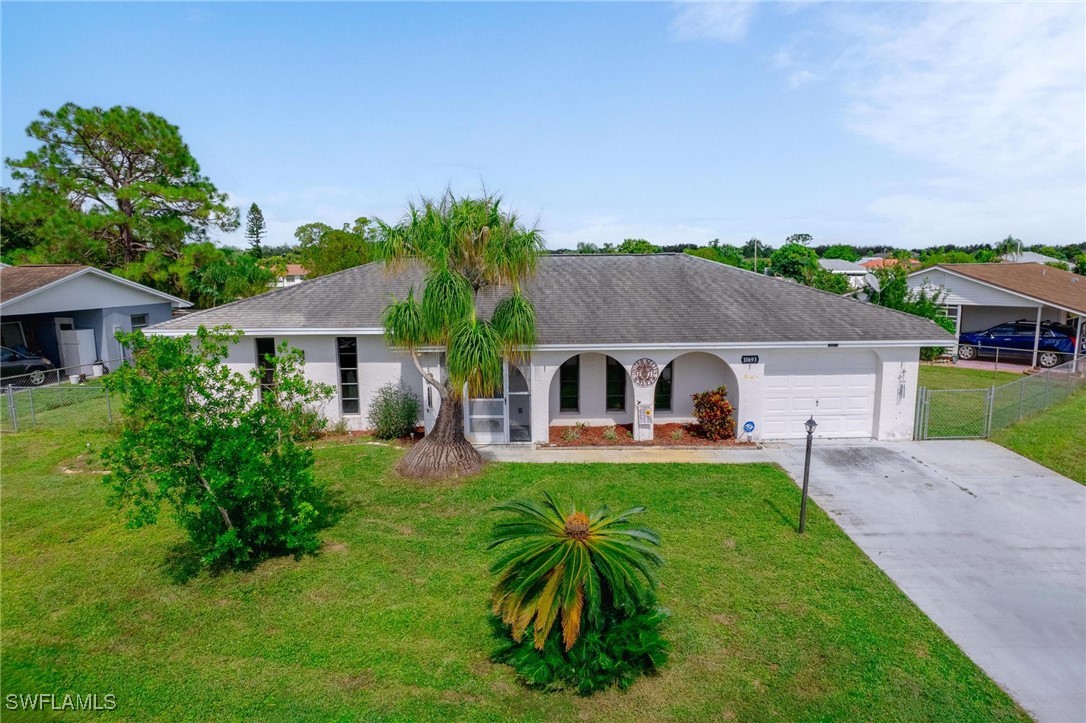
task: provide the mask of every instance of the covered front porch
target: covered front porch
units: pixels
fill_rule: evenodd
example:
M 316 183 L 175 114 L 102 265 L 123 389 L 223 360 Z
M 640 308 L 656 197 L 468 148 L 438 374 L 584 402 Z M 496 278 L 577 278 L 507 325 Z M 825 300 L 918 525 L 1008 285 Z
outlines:
M 735 413 L 737 428 L 742 424 L 742 384 L 761 380 L 760 364 L 743 364 L 745 380 L 741 380 L 732 367 L 740 365 L 742 355 L 702 350 L 536 350 L 527 364 L 506 364 L 503 389 L 490 398 L 469 398 L 464 406 L 465 435 L 475 444 L 548 443 L 552 426 L 630 426 L 635 441 L 652 441 L 656 424 L 694 422 L 692 395 L 725 385 Z

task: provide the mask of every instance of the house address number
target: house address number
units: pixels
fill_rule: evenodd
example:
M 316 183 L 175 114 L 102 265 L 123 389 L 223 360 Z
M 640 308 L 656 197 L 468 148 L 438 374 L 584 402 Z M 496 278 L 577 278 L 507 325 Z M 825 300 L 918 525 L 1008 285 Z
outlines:
M 759 363 L 759 355 L 742 355 L 741 358 L 741 363 L 746 364 L 754 364 Z

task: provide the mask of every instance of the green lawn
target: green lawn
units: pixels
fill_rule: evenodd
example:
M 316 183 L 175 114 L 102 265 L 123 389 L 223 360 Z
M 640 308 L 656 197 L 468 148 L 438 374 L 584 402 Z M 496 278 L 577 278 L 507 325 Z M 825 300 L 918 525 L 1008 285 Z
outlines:
M 171 719 L 578 720 L 1022 720 L 1028 717 L 945 637 L 817 507 L 810 509 L 808 534 L 794 533 L 800 493 L 780 469 L 764 465 L 492 465 L 479 480 L 427 485 L 398 479 L 388 472 L 399 451 L 366 444 L 322 446 L 317 470 L 330 484 L 342 514 L 324 533 L 324 550 L 314 557 L 273 560 L 248 573 L 187 575 L 185 539 L 171 522 L 143 530 L 128 530 L 108 508 L 94 459 L 84 453 L 106 438 L 47 432 L 2 436 L 2 694 L 45 691 L 115 693 L 118 719 Z M 667 631 L 673 658 L 659 675 L 639 681 L 626 693 L 614 691 L 588 698 L 526 691 L 509 668 L 487 660 L 495 646 L 488 623 L 489 559 L 484 545 L 496 502 L 546 489 L 590 503 L 647 504 L 644 522 L 661 531 L 668 564 L 661 572 L 660 601 L 673 612 Z
M 1086 483 L 1086 393 L 1078 393 L 1039 414 L 1024 420 L 994 434 L 991 440 L 1081 483 Z
M 982 388 L 987 389 L 993 385 L 998 386 L 1021 379 L 1024 375 L 1019 373 L 1000 372 L 964 368 L 951 365 L 931 365 L 922 363 L 919 368 L 919 386 L 924 386 L 930 389 L 973 389 Z

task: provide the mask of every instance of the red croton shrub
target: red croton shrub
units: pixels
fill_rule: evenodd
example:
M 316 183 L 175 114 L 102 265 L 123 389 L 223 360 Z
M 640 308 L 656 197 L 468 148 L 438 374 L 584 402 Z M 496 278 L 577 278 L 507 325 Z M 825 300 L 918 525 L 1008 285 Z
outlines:
M 734 409 L 727 399 L 727 389 L 723 385 L 718 388 L 690 395 L 693 401 L 693 414 L 696 419 L 701 430 L 709 439 L 716 441 L 733 438 L 735 433 L 735 424 L 732 416 Z

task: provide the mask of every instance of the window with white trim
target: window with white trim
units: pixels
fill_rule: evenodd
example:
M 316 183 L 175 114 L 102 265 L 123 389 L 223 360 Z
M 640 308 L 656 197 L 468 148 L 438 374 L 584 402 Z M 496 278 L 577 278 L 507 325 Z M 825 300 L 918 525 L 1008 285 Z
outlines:
M 345 415 L 360 414 L 360 406 L 357 346 L 357 337 L 338 337 L 336 341 L 339 383 L 339 390 L 341 413 Z

